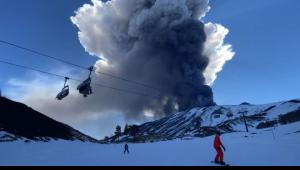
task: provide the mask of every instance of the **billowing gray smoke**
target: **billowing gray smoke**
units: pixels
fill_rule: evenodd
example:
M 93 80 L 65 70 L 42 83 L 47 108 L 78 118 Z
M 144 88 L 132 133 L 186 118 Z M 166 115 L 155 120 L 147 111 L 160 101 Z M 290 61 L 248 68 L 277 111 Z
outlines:
M 134 96 L 127 94 L 121 94 L 113 101 L 107 102 L 102 102 L 106 96 L 100 96 L 103 94 L 115 93 L 107 89 L 97 89 L 97 98 L 93 97 L 99 104 L 105 108 L 124 112 L 129 116 L 136 116 L 146 112 L 154 114 L 158 116 L 169 114 L 175 111 L 188 109 L 194 107 L 208 106 L 214 104 L 212 91 L 210 87 L 205 85 L 206 81 L 203 74 L 209 64 L 209 60 L 207 56 L 203 55 L 204 45 L 206 41 L 205 26 L 200 20 L 209 9 L 208 0 L 113 0 L 105 2 L 97 0 L 92 0 L 92 4 L 81 7 L 71 19 L 74 24 L 80 29 L 79 38 L 86 51 L 101 58 L 96 64 L 98 73 L 103 72 L 109 73 L 124 77 L 156 87 L 159 91 L 149 88 L 142 88 L 123 82 L 112 79 L 106 79 L 105 83 L 115 87 L 137 90 L 147 94 L 158 96 L 156 97 Z

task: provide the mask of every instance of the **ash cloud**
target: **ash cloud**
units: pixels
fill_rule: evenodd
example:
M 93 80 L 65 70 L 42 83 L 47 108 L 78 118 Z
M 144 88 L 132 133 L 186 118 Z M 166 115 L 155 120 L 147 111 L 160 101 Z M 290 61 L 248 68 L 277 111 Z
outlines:
M 206 24 L 205 25 L 205 30 L 207 37 L 207 39 L 205 45 L 203 54 L 207 56 L 208 56 L 210 62 L 206 69 L 204 73 L 204 75 L 206 79 L 206 84 L 212 86 L 215 81 L 217 78 L 217 74 L 223 70 L 223 66 L 224 66 L 226 62 L 232 60 L 235 54 L 235 52 L 233 52 L 232 45 L 228 44 L 224 44 L 225 37 L 226 37 L 229 32 L 229 30 L 223 26 L 219 24 L 215 24 L 210 22 Z
M 118 93 L 118 96 L 111 101 L 107 101 L 108 96 L 116 95 L 110 89 L 97 88 L 93 100 L 96 105 L 103 110 L 115 110 L 125 113 L 127 117 L 136 118 L 143 114 L 151 112 L 158 117 L 178 111 L 184 110 L 195 107 L 214 105 L 212 88 L 209 85 L 214 79 L 207 82 L 208 77 L 204 74 L 212 60 L 218 57 L 210 57 L 214 52 L 206 53 L 209 47 L 217 48 L 208 44 L 213 41 L 207 41 L 207 34 L 206 26 L 201 20 L 209 10 L 209 0 L 113 0 L 105 2 L 97 0 L 92 0 L 92 3 L 84 5 L 76 11 L 76 15 L 71 17 L 71 21 L 78 27 L 79 31 L 78 36 L 82 45 L 88 53 L 100 57 L 99 61 L 95 64 L 96 68 L 96 73 L 105 83 L 115 87 L 138 90 L 144 93 L 158 95 L 158 97 L 149 97 Z M 159 93 L 153 89 L 140 87 L 117 80 L 102 77 L 100 72 L 109 73 L 154 86 L 160 91 Z M 221 70 L 214 71 L 214 67 L 210 67 L 208 76 L 214 76 Z

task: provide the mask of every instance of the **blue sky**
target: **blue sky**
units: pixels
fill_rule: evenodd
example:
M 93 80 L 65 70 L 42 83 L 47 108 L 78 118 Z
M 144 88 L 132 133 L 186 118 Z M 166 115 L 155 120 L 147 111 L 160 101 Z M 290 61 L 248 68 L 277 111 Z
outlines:
M 234 59 L 226 64 L 223 70 L 218 77 L 213 88 L 216 102 L 222 104 L 237 104 L 243 101 L 247 101 L 253 103 L 265 103 L 275 101 L 279 101 L 294 98 L 299 98 L 300 76 L 299 78 L 300 69 L 299 64 L 300 60 L 299 56 L 300 52 L 299 44 L 300 34 L 300 23 L 298 19 L 300 16 L 300 1 L 296 0 L 270 0 L 266 1 L 258 0 L 211 0 L 212 9 L 204 20 L 219 23 L 229 28 L 230 32 L 226 39 L 227 42 L 232 44 L 236 55 Z
M 299 46 L 300 32 L 300 22 L 298 21 L 300 17 L 300 0 L 270 0 L 266 1 L 258 0 L 211 0 L 211 10 L 205 18 L 205 22 L 210 22 L 219 23 L 228 28 L 230 32 L 226 39 L 226 42 L 232 44 L 236 54 L 235 58 L 227 63 L 222 72 L 218 74 L 218 78 L 213 87 L 215 101 L 219 104 L 238 104 L 245 101 L 255 104 L 273 102 L 295 98 L 299 98 L 300 76 L 299 78 L 300 69 L 299 65 L 300 61 L 300 50 Z M 16 2 L 9 0 L 1 0 L 0 11 L 0 39 L 16 43 L 51 55 L 56 56 L 80 65 L 84 65 L 88 66 L 94 64 L 97 58 L 87 54 L 79 42 L 77 35 L 77 28 L 71 23 L 70 18 L 81 5 L 91 1 L 87 0 L 24 0 Z M 54 72 L 59 68 L 66 67 L 60 63 L 24 52 L 11 47 L 0 44 L 0 59 L 41 69 L 47 71 Z M 0 88 L 5 89 L 9 87 L 8 80 L 11 78 L 26 80 L 32 79 L 31 75 L 26 71 L 6 65 L 0 64 Z M 78 73 L 73 70 L 73 74 Z
M 7 0 L 2 0 L 0 8 L 0 19 L 1 23 L 0 34 L 0 39 L 15 43 L 30 48 L 35 49 L 42 52 L 81 65 L 93 65 L 97 58 L 88 55 L 78 41 L 77 32 L 77 28 L 70 22 L 70 16 L 74 15 L 74 11 L 80 7 L 83 4 L 90 1 L 84 0 L 69 1 L 53 0 L 27 0 L 15 2 Z M 1 59 L 8 61 L 34 67 L 48 71 L 60 67 L 65 67 L 65 65 L 61 65 L 61 63 L 38 56 L 7 46 L 0 44 L 0 51 Z M 1 65 L 0 68 L 1 73 L 5 72 L 7 74 L 2 74 L 0 78 L 0 85 L 4 86 L 8 78 L 15 77 L 24 77 L 24 70 L 17 69 L 12 67 Z

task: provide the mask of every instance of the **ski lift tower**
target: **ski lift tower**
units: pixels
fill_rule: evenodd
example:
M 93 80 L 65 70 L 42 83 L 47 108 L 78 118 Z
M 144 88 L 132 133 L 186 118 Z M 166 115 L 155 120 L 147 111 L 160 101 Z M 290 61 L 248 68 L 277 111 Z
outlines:
M 245 108 L 243 108 L 240 112 L 240 114 L 242 114 L 245 126 L 247 134 L 249 132 L 248 127 L 245 116 L 245 113 L 247 113 L 247 109 Z

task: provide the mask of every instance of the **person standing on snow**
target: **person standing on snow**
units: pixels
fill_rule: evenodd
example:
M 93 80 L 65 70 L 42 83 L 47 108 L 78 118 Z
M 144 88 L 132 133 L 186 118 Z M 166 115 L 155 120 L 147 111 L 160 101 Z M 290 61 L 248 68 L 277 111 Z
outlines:
M 218 131 L 216 134 L 214 141 L 214 147 L 217 152 L 217 154 L 215 158 L 215 163 L 222 164 L 220 165 L 225 165 L 225 163 L 223 159 L 224 159 L 224 154 L 222 150 L 222 147 L 225 152 L 226 150 L 220 139 L 221 133 Z
M 127 143 L 125 143 L 124 150 L 124 154 L 127 154 L 125 153 L 129 154 L 130 152 L 129 151 L 129 147 Z

